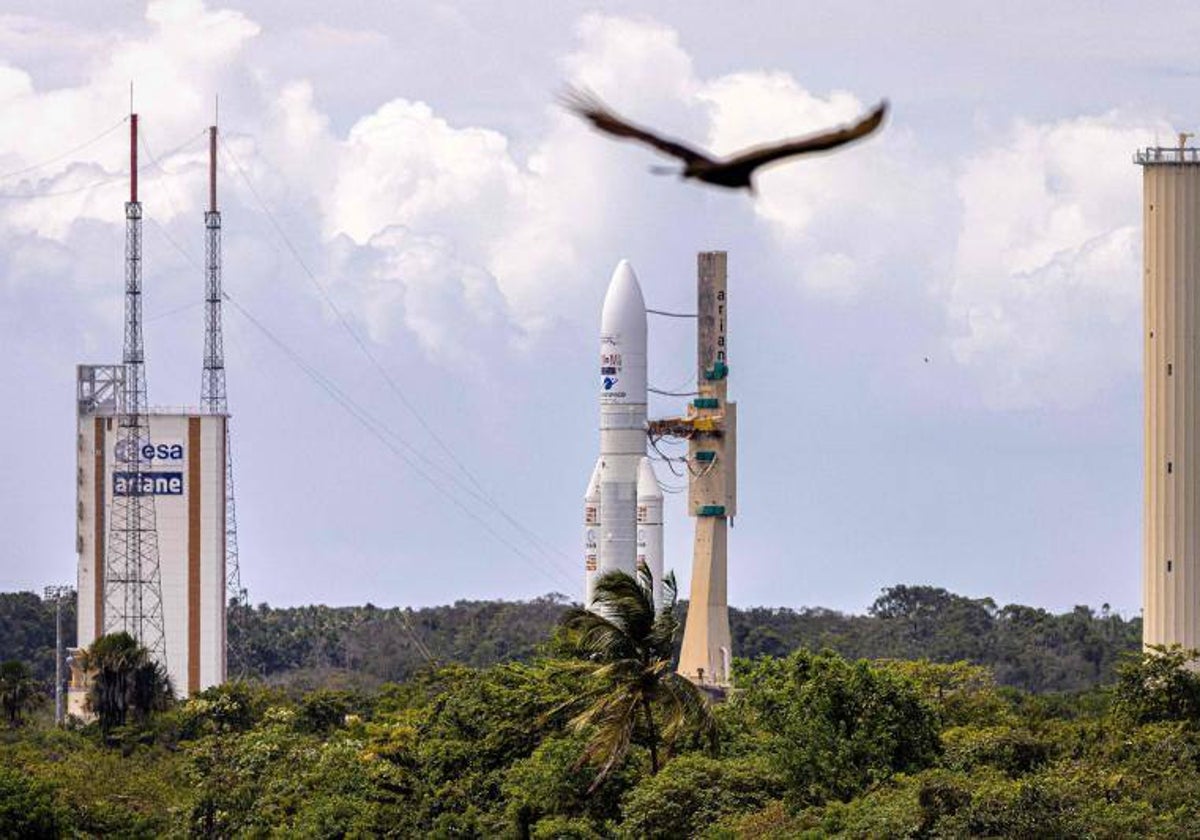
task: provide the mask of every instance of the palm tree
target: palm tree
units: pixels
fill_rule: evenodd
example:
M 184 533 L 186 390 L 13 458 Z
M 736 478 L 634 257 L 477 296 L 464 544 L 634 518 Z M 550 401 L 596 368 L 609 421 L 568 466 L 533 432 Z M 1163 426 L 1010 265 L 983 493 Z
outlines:
M 5 717 L 12 728 L 21 725 L 23 714 L 33 708 L 40 696 L 38 687 L 28 666 L 20 661 L 5 661 L 0 667 L 0 703 L 3 707 Z
M 673 573 L 663 580 L 664 603 L 655 611 L 651 573 L 642 565 L 636 579 L 621 571 L 606 572 L 596 584 L 594 609 L 572 608 L 560 619 L 559 646 L 576 660 L 569 668 L 587 674 L 588 691 L 567 706 L 580 709 L 568 724 L 574 731 L 591 731 L 591 736 L 578 763 L 597 761 L 601 768 L 590 790 L 595 790 L 624 757 L 635 737 L 642 741 L 649 751 L 652 775 L 660 769 L 660 744 L 670 748 L 683 733 L 697 733 L 715 747 L 715 724 L 706 696 L 692 683 L 675 672 L 673 660 L 674 644 L 679 624 L 674 612 L 677 590 Z
M 130 715 L 138 722 L 145 721 L 151 713 L 169 707 L 173 696 L 170 680 L 163 666 L 153 659 L 148 649 L 142 646 L 127 632 L 120 632 L 98 637 L 83 654 L 82 665 L 89 676 L 88 706 L 98 717 L 102 730 L 107 731 L 115 727 L 125 725 Z

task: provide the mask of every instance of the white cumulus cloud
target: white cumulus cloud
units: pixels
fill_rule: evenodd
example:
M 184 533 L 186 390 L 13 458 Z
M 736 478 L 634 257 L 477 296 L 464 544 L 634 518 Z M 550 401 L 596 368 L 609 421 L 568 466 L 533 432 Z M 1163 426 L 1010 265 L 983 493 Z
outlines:
M 1113 113 L 1099 117 L 1083 117 L 1042 125 L 1019 123 L 1003 141 L 968 158 L 956 181 L 963 209 L 950 282 L 944 291 L 955 360 L 977 375 L 985 400 L 995 407 L 1016 408 L 1047 404 L 1070 407 L 1084 404 L 1115 378 L 1135 372 L 1139 361 L 1137 326 L 1140 315 L 1139 227 L 1139 181 L 1131 162 L 1131 152 L 1164 127 Z

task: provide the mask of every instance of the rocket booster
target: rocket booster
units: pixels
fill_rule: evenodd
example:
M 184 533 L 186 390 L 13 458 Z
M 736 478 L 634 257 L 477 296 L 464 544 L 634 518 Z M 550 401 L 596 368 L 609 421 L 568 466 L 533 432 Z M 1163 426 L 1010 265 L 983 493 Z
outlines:
M 651 460 L 647 457 L 641 457 L 639 467 L 637 493 L 637 565 L 646 567 L 652 574 L 654 603 L 657 611 L 662 607 L 662 594 L 664 569 L 663 550 L 663 512 L 664 496 L 654 472 Z
M 620 570 L 635 576 L 639 557 L 644 556 L 654 576 L 656 594 L 661 592 L 662 556 L 662 497 L 649 460 L 645 458 L 645 433 L 647 414 L 647 318 L 644 300 L 636 275 L 627 261 L 623 260 L 615 268 L 603 305 L 600 335 L 599 397 L 600 407 L 600 454 L 585 496 L 585 604 L 591 607 L 596 580 L 607 571 Z M 639 516 L 644 506 L 656 519 L 644 533 L 650 540 L 646 551 L 640 550 Z M 655 557 L 658 568 L 649 562 Z
M 585 604 L 590 605 L 594 598 L 594 585 L 599 576 L 600 485 L 602 473 L 602 461 L 598 460 L 595 466 L 585 494 L 583 531 L 585 564 Z

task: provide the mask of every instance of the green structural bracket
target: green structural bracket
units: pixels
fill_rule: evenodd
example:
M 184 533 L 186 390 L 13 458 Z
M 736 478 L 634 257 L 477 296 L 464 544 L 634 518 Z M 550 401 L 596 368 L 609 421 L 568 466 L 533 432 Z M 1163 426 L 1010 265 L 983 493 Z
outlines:
M 722 505 L 701 505 L 697 513 L 698 516 L 717 516 L 721 517 L 725 516 L 726 508 Z
M 709 463 L 715 461 L 717 452 L 709 450 L 703 450 L 695 452 L 695 460 L 701 462 Z
M 710 381 L 723 379 L 727 377 L 729 373 L 729 366 L 724 362 L 717 362 L 710 368 L 706 369 L 704 373 L 705 379 Z
M 715 409 L 719 407 L 719 399 L 714 397 L 698 397 L 693 400 L 693 407 L 701 409 Z

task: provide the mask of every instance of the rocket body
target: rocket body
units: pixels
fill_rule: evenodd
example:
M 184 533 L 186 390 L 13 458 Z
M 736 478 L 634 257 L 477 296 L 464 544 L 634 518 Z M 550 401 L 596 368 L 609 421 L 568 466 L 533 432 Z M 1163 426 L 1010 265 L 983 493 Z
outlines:
M 607 571 L 620 570 L 635 576 L 639 555 L 639 478 L 648 471 L 651 480 L 654 472 L 645 456 L 647 405 L 647 321 L 645 303 L 636 275 L 627 261 L 622 260 L 614 271 L 604 301 L 600 333 L 599 397 L 600 409 L 600 455 L 585 497 L 585 606 L 592 605 L 595 581 Z M 599 526 L 590 532 L 586 522 L 593 517 Z M 659 492 L 657 509 L 661 512 L 661 492 L 653 480 L 653 491 Z M 661 585 L 661 567 L 655 574 L 655 583 Z M 658 538 L 661 546 L 661 513 L 658 518 Z M 649 493 L 648 479 L 640 481 Z M 657 555 L 661 565 L 661 547 Z

